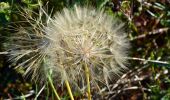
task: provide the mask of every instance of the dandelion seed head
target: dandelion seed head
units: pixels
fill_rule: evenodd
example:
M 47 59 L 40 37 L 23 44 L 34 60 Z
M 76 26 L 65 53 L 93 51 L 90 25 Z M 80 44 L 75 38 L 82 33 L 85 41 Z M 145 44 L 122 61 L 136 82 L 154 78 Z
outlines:
M 85 74 L 84 67 L 86 63 L 89 66 L 91 77 L 93 81 L 99 81 L 105 83 L 104 76 L 112 80 L 115 76 L 120 74 L 126 67 L 124 64 L 126 64 L 126 59 L 123 57 L 126 57 L 129 46 L 129 43 L 126 37 L 126 35 L 123 29 L 123 24 L 117 19 L 115 19 L 102 11 L 99 11 L 92 8 L 82 7 L 78 6 L 74 6 L 74 8 L 72 9 L 65 8 L 63 11 L 55 14 L 53 19 L 45 28 L 47 36 L 50 40 L 51 38 L 50 45 L 45 53 L 50 56 L 51 61 L 53 64 L 53 69 L 56 73 L 63 72 L 67 75 L 61 75 L 60 79 L 63 80 L 67 78 L 68 80 L 76 82 L 80 80 L 84 80 L 84 72 Z
M 57 81 L 62 83 L 66 78 L 70 83 L 81 87 L 86 84 L 85 80 L 85 71 L 84 66 L 87 65 L 89 69 L 90 73 L 91 85 L 92 83 L 96 84 L 100 83 L 107 84 L 108 80 L 113 80 L 117 78 L 122 72 L 126 67 L 126 61 L 125 56 L 126 58 L 128 52 L 129 44 L 126 33 L 125 33 L 123 28 L 124 24 L 117 19 L 112 17 L 108 15 L 102 10 L 96 10 L 92 8 L 86 7 L 81 7 L 76 5 L 72 8 L 64 8 L 61 12 L 57 12 L 52 18 L 47 15 L 47 21 L 45 26 L 40 21 L 37 25 L 34 30 L 30 30 L 35 34 L 31 34 L 30 31 L 19 32 L 23 34 L 21 38 L 29 40 L 30 44 L 27 42 L 26 46 L 29 46 L 29 48 L 24 48 L 24 43 L 21 43 L 19 47 L 11 52 L 10 59 L 17 61 L 26 56 L 27 61 L 21 61 L 18 66 L 26 66 L 26 74 L 32 71 L 33 73 L 33 78 L 39 78 L 43 80 L 44 76 L 47 72 L 47 71 L 52 70 L 52 77 Z M 42 33 L 38 35 L 39 31 Z M 22 41 L 20 39 L 16 41 Z

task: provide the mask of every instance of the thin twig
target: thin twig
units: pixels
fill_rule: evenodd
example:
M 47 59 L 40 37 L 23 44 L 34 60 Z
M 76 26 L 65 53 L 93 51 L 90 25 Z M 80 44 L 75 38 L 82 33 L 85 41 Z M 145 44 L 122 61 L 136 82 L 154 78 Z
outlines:
M 168 31 L 170 29 L 168 28 L 160 28 L 162 29 L 152 30 L 154 31 L 147 33 L 149 34 L 143 34 L 132 38 L 131 41 L 139 39 L 146 38 L 148 36 L 157 34 L 161 34 Z
M 8 54 L 8 52 L 0 52 L 0 55 L 4 55 Z
M 117 81 L 114 85 L 111 85 L 112 88 L 111 89 L 112 91 L 117 88 L 120 84 L 125 84 L 129 82 L 128 80 L 126 81 L 123 79 L 129 75 L 131 76 L 135 75 L 133 74 L 134 72 L 138 73 L 144 69 L 148 67 L 149 66 L 144 66 L 142 67 L 138 68 L 140 67 L 135 67 L 135 69 L 130 70 L 126 73 L 122 75 L 120 79 L 118 80 Z M 146 78 L 148 77 L 142 77 L 144 78 L 136 79 L 135 79 L 132 81 L 131 82 L 141 81 L 145 79 Z M 124 80 L 124 81 L 123 82 L 123 80 Z
M 145 96 L 144 88 L 142 88 L 142 84 L 141 81 L 138 81 L 139 84 L 142 92 L 144 94 L 143 97 L 145 100 L 146 100 L 146 94 Z M 140 79 L 136 74 L 135 77 L 136 79 Z
M 113 100 L 117 95 L 124 91 L 133 90 L 139 90 L 140 89 L 141 91 L 141 87 L 135 86 L 131 87 L 130 87 L 119 90 L 116 92 L 110 92 L 107 94 L 115 94 L 110 98 L 109 99 L 109 100 Z M 149 91 L 150 93 L 151 90 L 147 88 L 142 88 L 142 90 L 147 91 Z
M 15 98 L 12 98 L 12 100 L 15 100 L 27 98 L 31 96 L 35 93 L 34 90 L 30 90 L 32 91 L 29 91 L 29 93 L 25 95 L 19 96 Z M 6 100 L 11 100 L 11 98 L 9 99 L 3 99 Z
M 141 61 L 148 62 L 156 63 L 169 65 L 170 64 L 166 61 L 153 60 L 149 60 L 141 58 L 131 57 L 125 57 L 126 59 L 135 60 Z
M 34 100 L 37 100 L 38 96 L 41 94 L 45 87 L 45 84 L 41 89 L 36 96 Z

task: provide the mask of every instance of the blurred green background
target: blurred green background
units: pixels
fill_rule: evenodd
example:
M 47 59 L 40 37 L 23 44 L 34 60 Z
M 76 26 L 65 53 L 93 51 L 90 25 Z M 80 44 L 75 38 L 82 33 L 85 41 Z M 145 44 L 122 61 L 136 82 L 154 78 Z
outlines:
M 127 65 L 131 71 L 127 72 L 127 76 L 120 79 L 123 82 L 118 82 L 118 86 L 111 91 L 115 92 L 111 94 L 103 94 L 103 97 L 111 98 L 114 100 L 144 100 L 148 99 L 153 100 L 170 100 L 170 67 L 169 63 L 170 59 L 170 11 L 170 0 L 0 0 L 0 52 L 5 52 L 5 42 L 6 44 L 11 35 L 15 33 L 15 30 L 11 28 L 11 26 L 15 27 L 15 25 L 23 23 L 16 23 L 25 19 L 19 13 L 25 8 L 33 11 L 38 12 L 38 8 L 40 3 L 46 7 L 48 12 L 53 11 L 53 15 L 57 11 L 61 10 L 65 7 L 71 7 L 75 4 L 94 6 L 97 9 L 105 9 L 106 13 L 112 16 L 116 16 L 122 20 L 126 25 L 126 30 L 128 34 L 128 37 L 131 43 L 130 55 L 131 59 Z M 10 99 L 23 96 L 27 94 L 31 94 L 27 96 L 26 95 L 25 99 L 31 99 L 35 98 L 37 94 L 37 90 L 42 89 L 28 79 L 23 78 L 21 74 L 13 69 L 13 66 L 8 63 L 6 55 L 0 55 L 0 100 L 6 99 Z M 44 89 L 42 93 L 39 95 L 39 99 L 54 99 L 52 94 L 49 94 L 50 90 Z M 68 100 L 68 95 L 66 95 L 64 93 L 60 93 L 63 97 L 64 100 Z M 77 99 L 84 97 L 78 95 Z M 94 98 L 98 95 L 94 93 Z M 36 17 L 34 14 L 29 15 Z M 30 92 L 34 90 L 34 93 Z M 26 24 L 22 24 L 26 26 Z

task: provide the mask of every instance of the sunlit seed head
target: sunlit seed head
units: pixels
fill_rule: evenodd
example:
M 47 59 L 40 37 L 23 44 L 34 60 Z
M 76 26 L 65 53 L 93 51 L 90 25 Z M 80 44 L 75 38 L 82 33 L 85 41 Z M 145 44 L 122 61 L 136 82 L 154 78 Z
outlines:
M 126 37 L 126 35 L 123 29 L 123 25 L 119 20 L 108 15 L 103 11 L 99 11 L 92 8 L 76 6 L 72 9 L 68 9 L 66 8 L 61 12 L 56 13 L 53 18 L 50 22 L 45 28 L 47 36 L 50 40 L 50 46 L 48 46 L 46 53 L 49 56 L 54 67 L 53 68 L 54 72 L 57 73 L 65 72 L 66 74 L 59 77 L 61 80 L 68 79 L 73 83 L 81 80 L 85 80 L 84 75 L 85 71 L 84 70 L 85 63 L 89 67 L 92 81 L 96 81 L 106 83 L 106 78 L 111 80 L 116 79 L 116 75 L 120 75 L 123 69 L 126 69 L 125 65 L 126 61 L 125 57 L 127 56 L 127 52 L 129 47 L 129 43 Z
M 52 71 L 53 79 L 61 83 L 67 79 L 71 83 L 75 85 L 82 86 L 86 85 L 85 78 L 85 73 L 84 66 L 87 65 L 90 71 L 91 84 L 96 84 L 100 83 L 107 84 L 108 80 L 113 80 L 117 78 L 122 72 L 126 67 L 126 61 L 125 57 L 127 56 L 129 45 L 126 35 L 123 29 L 124 24 L 122 24 L 119 20 L 108 15 L 102 10 L 96 10 L 92 8 L 86 7 L 75 6 L 72 8 L 64 8 L 62 12 L 57 12 L 52 18 L 48 16 L 47 19 L 46 26 L 39 22 L 35 30 L 28 31 L 22 32 L 21 38 L 28 40 L 27 44 L 21 43 L 18 49 L 13 49 L 11 52 L 11 58 L 14 62 L 26 57 L 27 60 L 20 63 L 19 66 L 26 66 L 26 74 L 32 71 L 33 73 L 33 79 L 38 77 L 43 80 L 45 77 L 38 73 L 43 73 L 43 75 L 47 74 L 47 72 Z M 24 45 L 31 47 L 29 48 L 24 48 Z M 36 34 L 40 32 L 42 33 L 40 35 Z M 20 39 L 16 41 L 24 41 Z M 43 13 L 47 14 L 43 10 Z

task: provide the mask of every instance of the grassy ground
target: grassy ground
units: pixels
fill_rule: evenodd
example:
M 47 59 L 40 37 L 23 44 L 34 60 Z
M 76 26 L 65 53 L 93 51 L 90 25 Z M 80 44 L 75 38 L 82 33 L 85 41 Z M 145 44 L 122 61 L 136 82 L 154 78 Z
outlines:
M 125 22 L 129 40 L 130 40 L 131 46 L 128 65 L 129 69 L 117 82 L 110 84 L 111 92 L 103 88 L 103 94 L 95 93 L 95 89 L 91 89 L 94 100 L 103 98 L 101 99 L 122 100 L 147 100 L 145 99 L 154 100 L 170 100 L 170 66 L 169 62 L 170 58 L 170 19 L 170 0 L 42 0 L 43 5 L 48 5 L 48 12 L 50 12 L 53 8 L 53 12 L 61 10 L 64 7 L 70 7 L 77 3 L 83 5 L 85 4 L 92 5 L 97 9 L 104 8 L 107 13 L 112 16 L 116 16 Z M 43 99 L 51 100 L 55 98 L 53 92 L 49 86 L 44 87 L 42 86 L 40 87 L 33 82 L 28 79 L 22 78 L 22 72 L 18 72 L 13 69 L 14 64 L 10 66 L 5 55 L 0 55 L 0 99 L 8 99 L 17 98 L 28 99 L 32 99 L 36 97 Z M 18 13 L 22 8 L 27 8 L 36 12 L 38 11 L 38 2 L 31 0 L 2 0 L 0 3 L 0 51 L 3 52 L 5 47 L 4 43 L 9 41 L 6 37 L 8 37 L 16 31 L 8 29 L 9 25 L 13 27 L 13 22 L 17 22 L 23 19 Z M 69 97 L 66 91 L 61 91 L 58 95 L 62 96 L 64 100 L 67 100 Z M 84 94 L 75 93 L 74 95 L 76 99 L 84 98 L 87 96 Z M 58 90 L 62 90 L 59 87 Z M 23 23 L 22 25 L 27 25 Z M 34 16 L 34 14 L 31 15 Z

